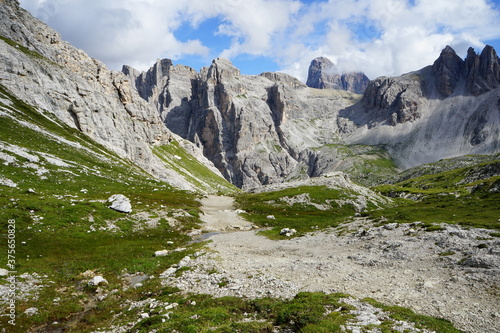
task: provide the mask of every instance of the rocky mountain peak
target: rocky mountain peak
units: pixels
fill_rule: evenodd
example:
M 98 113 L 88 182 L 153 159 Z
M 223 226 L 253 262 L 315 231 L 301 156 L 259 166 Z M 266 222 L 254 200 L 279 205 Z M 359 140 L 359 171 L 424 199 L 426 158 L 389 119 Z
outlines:
M 312 60 L 308 72 L 308 76 L 306 85 L 313 88 L 322 89 L 344 90 L 360 94 L 364 92 L 370 81 L 363 72 L 358 72 L 339 74 L 333 62 L 325 57 L 319 57 Z
M 444 96 L 448 96 L 452 94 L 463 75 L 464 66 L 464 62 L 456 53 L 454 49 L 447 45 L 442 51 L 438 59 L 434 63 L 432 69 L 433 74 L 436 78 L 436 88 L 438 92 Z
M 500 86 L 500 61 L 495 50 L 492 46 L 487 45 L 480 54 L 476 53 L 473 48 L 469 48 L 467 52 L 467 56 L 465 60 L 461 59 L 449 45 L 441 53 L 439 57 L 434 63 L 432 68 L 435 79 L 436 89 L 442 96 L 447 97 L 454 93 L 460 82 L 465 79 L 465 93 L 471 94 L 477 96 Z
M 221 58 L 217 58 L 212 61 L 212 63 L 208 71 L 208 76 L 214 79 L 219 83 L 223 77 L 230 78 L 240 75 L 240 70 L 233 65 L 229 59 Z

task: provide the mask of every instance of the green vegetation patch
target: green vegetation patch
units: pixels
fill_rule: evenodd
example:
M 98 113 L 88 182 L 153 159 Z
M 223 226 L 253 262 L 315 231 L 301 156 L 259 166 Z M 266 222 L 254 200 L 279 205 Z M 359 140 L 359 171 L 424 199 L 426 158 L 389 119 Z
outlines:
M 354 215 L 356 211 L 355 207 L 349 203 L 340 204 L 337 202 L 355 197 L 355 193 L 348 190 L 342 190 L 332 189 L 325 186 L 303 186 L 272 192 L 268 192 L 256 194 L 246 193 L 239 194 L 236 198 L 236 203 L 239 208 L 246 211 L 245 217 L 257 225 L 265 227 L 272 227 L 272 229 L 264 232 L 268 237 L 280 239 L 285 237 L 278 234 L 282 228 L 292 228 L 297 230 L 297 236 L 316 229 L 323 229 L 329 227 L 334 227 L 347 218 Z
M 175 140 L 166 145 L 160 146 L 154 148 L 154 153 L 161 158 L 164 163 L 170 168 L 176 171 L 191 183 L 196 185 L 198 188 L 212 192 L 217 192 L 223 194 L 228 194 L 235 193 L 238 189 L 223 178 L 216 174 L 185 151 Z
M 382 146 L 367 145 L 355 144 L 351 145 L 341 144 L 330 144 L 316 149 L 320 156 L 335 157 L 339 162 L 337 166 L 337 170 L 342 171 L 348 174 L 352 180 L 365 186 L 373 186 L 381 183 L 395 176 L 399 171 L 395 163 L 390 156 Z
M 466 226 L 494 229 L 500 229 L 500 178 L 497 174 L 500 167 L 500 161 L 492 161 L 462 168 L 454 169 L 416 177 L 403 180 L 392 185 L 382 185 L 372 188 L 384 195 L 395 198 L 396 206 L 370 212 L 365 215 L 389 223 L 396 222 L 405 223 L 419 221 L 429 225 L 428 230 L 439 230 L 438 226 L 430 226 L 443 223 L 458 224 Z
M 409 309 L 397 306 L 387 306 L 371 298 L 366 298 L 361 300 L 373 306 L 379 308 L 388 313 L 390 318 L 396 321 L 399 320 L 414 323 L 416 328 L 425 329 L 436 332 L 445 333 L 458 333 L 462 332 L 454 327 L 448 320 L 417 314 Z M 382 332 L 394 332 L 394 330 L 389 329 L 385 328 L 382 328 Z

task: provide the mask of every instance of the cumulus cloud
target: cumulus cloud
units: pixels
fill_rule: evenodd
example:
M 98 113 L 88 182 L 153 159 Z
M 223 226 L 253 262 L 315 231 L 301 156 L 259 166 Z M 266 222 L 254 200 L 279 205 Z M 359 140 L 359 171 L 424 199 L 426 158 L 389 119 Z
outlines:
M 469 45 L 481 49 L 485 40 L 500 39 L 500 14 L 491 2 L 484 0 L 418 0 L 414 1 L 400 0 L 331 0 L 308 7 L 308 13 L 298 19 L 298 25 L 309 27 L 317 25 L 321 22 L 327 22 L 328 28 L 320 37 L 322 42 L 306 43 L 304 37 L 303 28 L 299 27 L 294 35 L 295 43 L 278 48 L 282 50 L 280 61 L 285 71 L 304 80 L 310 60 L 318 56 L 327 56 L 335 63 L 339 71 L 361 70 L 371 78 L 383 75 L 398 75 L 421 68 L 432 63 L 446 45 L 451 45 L 459 55 L 464 55 Z M 291 56 L 302 46 L 299 58 Z M 310 30 L 308 35 L 314 35 L 314 30 Z
M 167 57 L 182 63 L 186 59 L 195 57 L 209 63 L 210 57 L 223 56 L 231 59 L 243 55 L 265 57 L 277 63 L 278 68 L 261 68 L 260 71 L 281 70 L 305 80 L 310 61 L 317 56 L 326 56 L 335 63 L 339 71 L 362 70 L 371 78 L 381 75 L 397 75 L 421 68 L 432 63 L 446 45 L 451 45 L 460 55 L 464 55 L 469 45 L 481 49 L 486 41 L 500 38 L 500 17 L 498 9 L 491 1 L 483 0 L 332 0 L 325 1 L 297 0 L 220 0 L 216 1 L 196 0 L 21 0 L 22 5 L 61 33 L 64 38 L 115 69 L 126 63 L 144 71 L 158 58 Z M 203 36 L 179 37 L 181 30 L 188 26 L 195 32 L 207 19 L 218 22 L 213 30 Z M 210 37 L 225 39 L 224 45 L 216 44 Z

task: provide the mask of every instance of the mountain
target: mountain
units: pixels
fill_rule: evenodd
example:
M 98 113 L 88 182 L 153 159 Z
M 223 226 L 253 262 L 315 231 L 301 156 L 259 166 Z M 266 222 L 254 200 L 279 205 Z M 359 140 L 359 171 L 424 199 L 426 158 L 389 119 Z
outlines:
M 315 89 L 282 72 L 245 76 L 226 59 L 217 59 L 199 72 L 166 59 L 157 61 L 149 71 L 141 73 L 125 65 L 123 73 L 108 70 L 103 64 L 65 42 L 55 32 L 20 8 L 18 1 L 0 0 L 0 224 L 5 232 L 0 234 L 0 327 L 9 332 L 200 332 L 208 330 L 226 332 L 407 330 L 446 332 L 490 332 L 496 330 L 498 296 L 495 292 L 500 271 L 499 241 L 500 163 L 493 144 L 498 136 L 490 125 L 498 106 L 494 56 L 476 58 L 474 67 L 463 64 L 447 50 L 435 66 L 396 78 L 380 78 L 372 82 L 363 96 L 340 90 Z M 412 168 L 400 173 L 392 157 L 425 142 L 440 146 L 438 138 L 426 119 L 451 138 L 460 138 L 462 128 L 482 126 L 472 141 L 488 155 L 462 156 Z M 374 134 L 397 130 L 400 145 L 367 145 L 354 141 L 369 138 L 382 143 Z M 430 116 L 446 111 L 447 104 L 457 119 L 446 119 L 448 128 Z M 408 135 L 420 127 L 428 131 L 418 141 Z M 475 67 L 473 81 L 460 71 Z M 221 174 L 246 191 L 241 191 L 224 179 Z M 448 152 L 437 149 L 436 158 Z
M 362 96 L 344 91 L 318 89 L 310 88 L 295 78 L 283 73 L 263 73 L 257 76 L 243 75 L 226 59 L 216 58 L 209 67 L 201 69 L 200 73 L 186 66 L 174 65 L 167 59 L 157 61 L 147 72 L 141 73 L 125 65 L 122 71 L 128 75 L 142 97 L 159 110 L 162 119 L 171 131 L 203 148 L 204 153 L 230 182 L 241 188 L 251 188 L 293 179 L 305 179 L 335 171 L 351 170 L 355 174 L 366 174 L 365 167 L 370 170 L 372 162 L 391 159 L 385 153 L 372 147 L 343 148 L 338 123 L 338 111 L 356 103 Z M 352 154 L 354 149 L 360 154 Z
M 140 95 L 159 110 L 162 119 L 171 131 L 198 145 L 230 182 L 241 188 L 250 188 L 267 184 L 324 175 L 339 170 L 351 173 L 355 180 L 368 184 L 396 172 L 396 168 L 406 168 L 441 159 L 468 154 L 486 154 L 499 152 L 498 107 L 498 58 L 490 46 L 479 55 L 473 55 L 470 49 L 467 59 L 461 60 L 451 48 L 447 46 L 433 65 L 398 77 L 380 77 L 370 82 L 362 96 L 339 90 L 310 88 L 294 78 L 282 73 L 266 73 L 256 76 L 243 75 L 226 59 L 215 59 L 210 67 L 204 68 L 198 73 L 189 67 L 173 64 L 169 59 L 159 60 L 148 72 L 141 73 L 125 65 L 122 71 L 130 77 Z M 313 60 L 312 71 L 321 77 L 331 64 L 326 58 Z
M 469 154 L 486 154 L 497 153 L 500 149 L 500 116 L 499 61 L 495 51 L 491 46 L 486 46 L 479 56 L 470 48 L 467 57 L 464 61 L 448 45 L 433 65 L 398 77 L 380 77 L 371 82 L 359 103 L 341 111 L 340 116 L 346 123 L 343 139 L 348 143 L 369 144 L 383 144 L 400 167 L 406 168 L 447 158 Z
M 91 58 L 82 51 L 63 41 L 59 34 L 21 8 L 16 1 L 5 1 L 0 8 L 0 59 L 1 85 L 9 93 L 31 106 L 55 116 L 57 120 L 72 128 L 76 129 L 121 158 L 131 161 L 153 176 L 179 188 L 188 190 L 217 191 L 212 181 L 192 183 L 191 171 L 166 163 L 161 151 L 170 150 L 172 144 L 177 145 L 179 150 L 187 149 L 196 156 L 202 164 L 213 172 L 220 174 L 205 157 L 193 145 L 170 132 L 164 125 L 157 110 L 144 101 L 130 84 L 129 78 L 122 73 L 108 70 L 100 61 Z
M 333 62 L 331 62 L 327 57 L 319 57 L 312 60 L 308 70 L 308 75 L 306 85 L 313 88 L 322 89 L 328 89 L 343 90 L 359 94 L 362 94 L 370 81 L 368 77 L 362 72 L 356 72 L 339 74 Z

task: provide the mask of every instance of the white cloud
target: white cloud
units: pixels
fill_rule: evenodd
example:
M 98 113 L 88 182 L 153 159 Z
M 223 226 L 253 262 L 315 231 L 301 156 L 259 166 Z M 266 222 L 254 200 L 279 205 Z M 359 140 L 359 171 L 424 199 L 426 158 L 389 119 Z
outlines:
M 500 16 L 491 3 L 485 0 L 417 0 L 411 3 L 405 0 L 332 0 L 310 7 L 310 11 L 299 19 L 299 24 L 309 28 L 319 21 L 328 22 L 328 29 L 322 36 L 322 42 L 308 43 L 304 36 L 304 29 L 299 26 L 296 32 L 294 42 L 290 43 L 290 47 L 283 45 L 280 61 L 285 71 L 304 80 L 310 60 L 319 55 L 327 56 L 336 64 L 340 71 L 362 70 L 371 78 L 383 75 L 399 75 L 432 64 L 446 45 L 452 45 L 460 56 L 464 56 L 468 47 L 472 46 L 481 49 L 484 45 L 482 41 L 500 38 Z M 302 50 L 299 58 L 293 56 L 295 50 L 299 49 L 302 44 Z M 318 39 L 316 35 L 313 40 Z
M 188 56 L 195 56 L 210 61 L 209 57 L 222 56 L 233 58 L 240 55 L 266 56 L 278 63 L 282 70 L 305 80 L 310 61 L 317 56 L 327 56 L 343 71 L 362 70 L 371 78 L 381 75 L 398 75 L 432 64 L 444 47 L 449 44 L 462 56 L 470 45 L 481 49 L 485 40 L 500 39 L 500 15 L 491 2 L 484 0 L 333 0 L 326 1 L 288 0 L 220 0 L 216 1 L 198 0 L 21 0 L 22 5 L 62 33 L 63 37 L 116 70 L 123 64 L 128 64 L 140 69 L 146 69 L 158 58 L 167 57 L 180 62 Z M 211 39 L 194 37 L 188 40 L 180 40 L 177 33 L 187 25 L 195 29 L 207 19 L 219 19 L 218 27 L 212 32 L 216 38 L 227 38 L 226 46 L 218 49 Z

